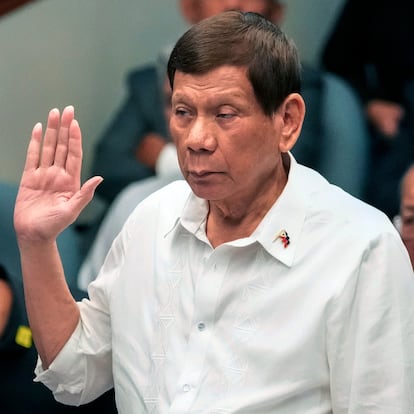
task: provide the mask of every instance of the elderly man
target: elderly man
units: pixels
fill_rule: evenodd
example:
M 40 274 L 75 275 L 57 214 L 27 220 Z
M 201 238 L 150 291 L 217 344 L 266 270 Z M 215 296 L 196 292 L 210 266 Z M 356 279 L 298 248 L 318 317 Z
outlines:
M 414 281 L 408 254 L 396 229 L 385 215 L 327 182 L 320 174 L 297 163 L 290 152 L 299 137 L 306 107 L 300 93 L 300 65 L 295 46 L 278 27 L 257 14 L 231 11 L 201 21 L 188 30 L 177 42 L 169 59 L 168 72 L 172 90 L 170 129 L 177 146 L 179 164 L 185 180 L 175 182 L 154 193 L 136 208 L 117 238 L 97 279 L 89 285 L 89 299 L 75 303 L 67 288 L 56 244 L 57 235 L 80 214 L 102 179 L 96 175 L 80 186 L 81 156 L 81 132 L 72 107 L 50 112 L 44 138 L 39 123 L 34 127 L 15 209 L 15 225 L 20 249 L 29 319 L 40 358 L 36 377 L 52 389 L 56 398 L 68 404 L 84 404 L 114 386 L 119 413 L 155 412 L 160 413 L 407 413 L 413 412 L 414 367 Z

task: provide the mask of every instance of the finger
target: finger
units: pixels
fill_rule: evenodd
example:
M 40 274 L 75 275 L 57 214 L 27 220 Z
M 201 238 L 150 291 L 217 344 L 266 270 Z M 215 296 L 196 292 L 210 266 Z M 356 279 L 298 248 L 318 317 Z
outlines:
M 24 171 L 26 171 L 38 168 L 40 160 L 41 145 L 42 139 L 42 125 L 39 121 L 33 128 L 30 141 L 28 146 L 25 164 Z
M 55 156 L 57 137 L 60 122 L 59 117 L 60 114 L 58 109 L 54 108 L 49 113 L 46 131 L 43 141 L 43 145 L 41 155 L 40 166 L 47 167 L 53 164 Z
M 93 198 L 95 191 L 97 187 L 103 180 L 103 178 L 99 176 L 94 176 L 88 180 L 84 183 L 79 191 L 68 201 L 69 207 L 72 213 L 72 219 L 74 222 L 81 212 Z
M 81 205 L 83 209 L 92 199 L 94 195 L 95 191 L 98 186 L 103 180 L 104 179 L 100 176 L 94 176 L 86 181 L 82 186 L 80 190 L 80 205 Z
M 69 137 L 69 131 L 70 125 L 74 117 L 74 106 L 68 106 L 64 108 L 62 113 L 59 130 L 58 131 L 56 149 L 54 160 L 54 165 L 61 167 L 65 167 L 68 153 Z
M 68 148 L 65 167 L 68 174 L 79 179 L 79 181 L 81 176 L 82 160 L 82 142 L 81 131 L 77 120 L 73 120 L 70 125 L 69 129 Z

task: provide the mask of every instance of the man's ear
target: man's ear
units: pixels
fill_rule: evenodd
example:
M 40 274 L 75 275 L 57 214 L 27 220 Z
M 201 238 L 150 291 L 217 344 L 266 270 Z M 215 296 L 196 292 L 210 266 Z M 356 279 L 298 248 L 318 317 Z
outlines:
M 279 115 L 282 117 L 283 123 L 279 148 L 281 152 L 287 152 L 291 150 L 295 144 L 301 132 L 305 114 L 305 104 L 302 96 L 298 93 L 292 93 L 285 99 L 278 111 Z
M 181 13 L 185 19 L 188 23 L 193 24 L 197 23 L 199 19 L 198 12 L 198 0 L 181 0 L 179 1 L 180 5 Z

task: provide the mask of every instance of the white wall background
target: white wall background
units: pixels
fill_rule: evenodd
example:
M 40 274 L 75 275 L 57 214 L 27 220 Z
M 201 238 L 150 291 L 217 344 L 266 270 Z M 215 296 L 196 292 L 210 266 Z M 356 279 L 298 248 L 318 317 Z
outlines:
M 66 105 L 73 104 L 83 132 L 84 142 L 84 177 L 88 173 L 94 143 L 124 96 L 124 76 L 131 67 L 155 60 L 159 48 L 177 38 L 187 26 L 178 11 L 177 0 L 39 0 L 0 18 L 0 180 L 18 183 L 22 170 L 28 141 L 32 127 L 38 121 L 45 123 L 48 111 L 54 107 L 62 108 Z M 316 64 L 323 40 L 343 0 L 289 0 L 284 28 L 295 39 L 303 59 Z

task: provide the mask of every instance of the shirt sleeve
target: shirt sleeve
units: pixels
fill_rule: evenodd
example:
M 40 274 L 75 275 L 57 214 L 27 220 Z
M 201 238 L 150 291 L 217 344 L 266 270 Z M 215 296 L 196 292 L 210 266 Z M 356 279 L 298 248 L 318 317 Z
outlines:
M 97 295 L 96 299 L 93 303 L 85 298 L 79 305 L 81 312 L 81 318 L 71 337 L 46 371 L 42 367 L 42 362 L 39 357 L 35 371 L 36 376 L 35 380 L 44 383 L 53 393 L 56 400 L 67 405 L 80 405 L 88 403 L 94 400 L 114 386 L 112 375 L 112 357 L 110 321 L 108 313 Z
M 368 413 L 395 414 L 406 414 L 414 412 L 414 277 L 407 253 L 396 233 L 386 233 L 372 241 L 366 251 L 359 269 L 340 290 L 331 304 L 327 324 L 327 339 L 328 359 L 331 375 L 331 392 L 333 412 L 337 414 L 364 414 Z

